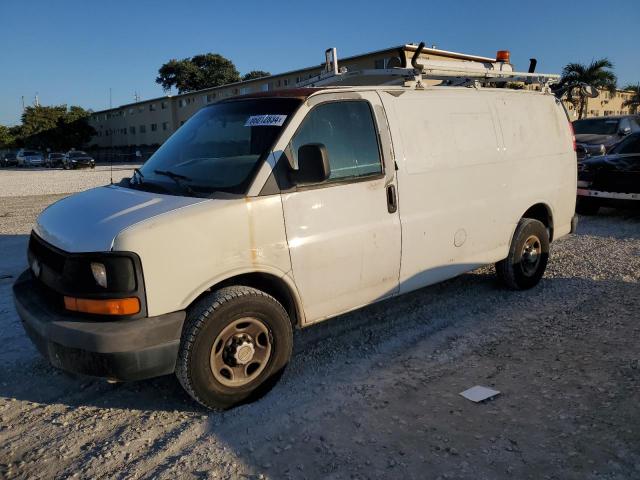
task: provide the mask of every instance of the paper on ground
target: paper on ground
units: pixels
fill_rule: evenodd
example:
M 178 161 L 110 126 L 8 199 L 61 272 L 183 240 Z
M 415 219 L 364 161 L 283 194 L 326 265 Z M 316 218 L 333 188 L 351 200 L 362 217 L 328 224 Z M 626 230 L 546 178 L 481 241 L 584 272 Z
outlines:
M 475 386 L 460 393 L 460 395 L 474 402 L 480 402 L 494 397 L 500 393 L 500 391 L 494 390 L 487 387 L 479 386 Z

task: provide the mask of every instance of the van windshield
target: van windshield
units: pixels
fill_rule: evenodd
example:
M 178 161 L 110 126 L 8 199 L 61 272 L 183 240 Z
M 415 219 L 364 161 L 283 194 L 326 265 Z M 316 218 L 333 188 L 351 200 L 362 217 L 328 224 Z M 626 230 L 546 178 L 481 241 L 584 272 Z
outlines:
M 202 109 L 193 116 L 160 147 L 139 170 L 142 175 L 135 175 L 130 182 L 132 188 L 159 187 L 171 194 L 195 196 L 206 196 L 214 192 L 245 194 L 260 164 L 269 153 L 286 122 L 300 105 L 301 100 L 293 98 L 256 98 L 219 103 Z
M 579 120 L 573 122 L 574 132 L 576 134 L 588 134 L 611 135 L 617 133 L 618 129 L 619 120 L 613 119 L 589 119 L 587 120 Z

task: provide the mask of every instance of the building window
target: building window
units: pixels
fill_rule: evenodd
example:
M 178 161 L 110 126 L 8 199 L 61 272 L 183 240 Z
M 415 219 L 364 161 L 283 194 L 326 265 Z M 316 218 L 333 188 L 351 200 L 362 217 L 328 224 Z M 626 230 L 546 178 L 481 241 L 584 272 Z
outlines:
M 181 121 L 180 122 L 180 126 L 184 125 L 185 121 L 183 120 Z
M 273 89 L 270 83 L 264 83 L 260 88 L 261 91 L 265 92 Z
M 154 123 L 152 124 L 151 125 L 151 131 L 153 132 L 157 131 L 157 125 L 158 124 Z
M 156 109 L 156 105 L 157 104 L 153 103 L 149 105 L 149 111 L 155 111 Z
M 141 104 L 138 108 L 138 112 L 143 112 L 144 108 Z
M 136 129 L 135 126 L 130 126 L 129 129 L 129 133 L 133 135 L 137 134 L 136 133 Z
M 289 79 L 284 79 L 283 81 L 283 85 L 286 86 L 290 85 L 289 84 Z
M 216 97 L 216 93 L 210 93 L 212 94 L 207 94 L 205 98 L 206 103 L 209 103 L 213 101 Z
M 251 91 L 251 87 L 243 87 L 240 89 L 240 93 L 244 95 L 250 93 Z
M 182 108 L 185 106 L 186 106 L 186 100 L 184 99 L 180 99 L 179 102 L 179 107 Z
M 374 61 L 374 68 L 377 69 L 386 69 L 388 64 L 389 60 L 388 58 L 382 58 L 384 59 L 379 59 Z
M 168 122 L 163 122 L 162 125 L 163 132 L 164 131 L 168 130 Z
M 142 133 L 146 133 L 146 126 L 144 125 L 140 125 L 139 128 L 139 132 Z
M 129 115 L 133 115 L 134 114 L 134 110 L 135 109 L 131 108 L 129 110 Z
M 163 109 L 163 110 L 167 108 L 167 102 L 163 101 L 161 103 L 161 109 Z

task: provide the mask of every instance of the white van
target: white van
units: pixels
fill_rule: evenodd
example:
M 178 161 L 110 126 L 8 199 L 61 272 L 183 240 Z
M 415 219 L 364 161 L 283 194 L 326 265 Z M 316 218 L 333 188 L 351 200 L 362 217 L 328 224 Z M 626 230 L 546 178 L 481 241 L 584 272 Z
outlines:
M 129 180 L 79 193 L 55 203 L 41 214 L 29 240 L 29 268 L 14 285 L 16 307 L 28 334 L 52 364 L 63 369 L 116 380 L 132 380 L 173 373 L 191 396 L 206 407 L 225 408 L 255 398 L 269 389 L 288 363 L 292 349 L 292 330 L 494 263 L 499 276 L 510 289 L 535 287 L 546 269 L 550 242 L 569 233 L 575 221 L 576 159 L 570 125 L 562 105 L 551 94 L 498 88 L 367 86 L 284 90 L 228 99 L 201 109 L 163 145 Z

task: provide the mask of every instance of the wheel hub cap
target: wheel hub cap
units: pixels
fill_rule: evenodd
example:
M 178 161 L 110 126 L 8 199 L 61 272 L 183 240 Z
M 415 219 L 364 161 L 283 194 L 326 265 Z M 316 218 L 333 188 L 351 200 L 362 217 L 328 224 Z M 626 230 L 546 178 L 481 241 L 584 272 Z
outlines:
M 252 381 L 263 371 L 271 357 L 272 347 L 272 341 L 270 333 L 266 325 L 260 319 L 247 317 L 235 320 L 222 330 L 213 343 L 210 356 L 210 365 L 211 371 L 216 380 L 226 386 L 237 387 L 244 385 Z
M 252 342 L 246 340 L 242 340 L 240 344 L 235 347 L 235 351 L 233 351 L 232 356 L 236 364 L 245 365 L 251 361 L 254 357 L 255 349 Z
M 542 252 L 541 243 L 537 236 L 533 235 L 528 237 L 524 244 L 521 257 L 522 257 L 521 262 L 522 268 L 525 274 L 532 275 L 536 271 L 540 258 Z

